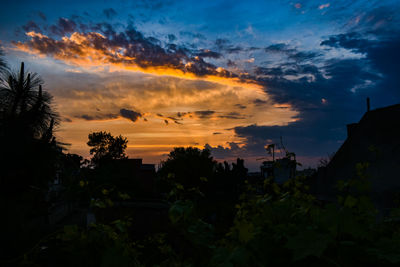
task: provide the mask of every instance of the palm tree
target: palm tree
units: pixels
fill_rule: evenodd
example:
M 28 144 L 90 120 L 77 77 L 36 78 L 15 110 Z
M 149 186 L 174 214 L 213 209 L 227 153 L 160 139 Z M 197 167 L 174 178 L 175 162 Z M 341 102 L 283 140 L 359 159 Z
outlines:
M 53 111 L 51 106 L 52 96 L 42 90 L 42 80 L 37 73 L 25 73 L 24 64 L 22 61 L 19 72 L 11 71 L 7 70 L 3 71 L 2 78 L 0 82 L 0 102 L 1 106 L 0 113 L 0 125 L 3 129 L 3 134 L 11 134 L 26 138 L 40 139 L 47 142 L 51 140 L 53 136 L 53 128 L 58 122 L 58 115 Z
M 6 70 L 7 69 L 7 65 L 4 59 L 3 58 L 4 54 L 1 48 L 0 49 L 0 72 L 2 72 Z
M 20 185 L 32 186 L 46 188 L 48 181 L 54 179 L 56 168 L 58 155 L 60 154 L 60 144 L 56 142 L 53 132 L 55 127 L 58 123 L 59 117 L 57 113 L 53 111 L 52 105 L 52 96 L 48 93 L 42 90 L 42 80 L 37 73 L 25 72 L 24 63 L 21 63 L 20 71 L 14 71 L 6 70 L 1 73 L 0 86 L 0 162 L 5 163 L 5 168 L 2 169 L 0 175 L 5 178 L 0 179 L 0 184 L 7 186 L 17 187 Z

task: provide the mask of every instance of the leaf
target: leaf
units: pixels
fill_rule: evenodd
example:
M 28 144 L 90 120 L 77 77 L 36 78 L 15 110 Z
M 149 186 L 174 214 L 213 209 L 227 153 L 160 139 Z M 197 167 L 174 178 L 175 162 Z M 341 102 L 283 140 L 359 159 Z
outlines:
M 350 195 L 348 196 L 347 196 L 344 202 L 344 206 L 350 208 L 354 207 L 356 205 L 358 200 L 354 197 Z
M 116 220 L 112 222 L 119 231 L 123 233 L 124 232 L 126 232 L 126 223 L 120 220 Z
M 279 186 L 275 183 L 273 183 L 272 186 L 273 192 L 276 194 L 280 194 L 280 190 Z
M 206 182 L 209 180 L 205 177 L 200 177 L 200 179 L 202 182 Z
M 374 255 L 381 259 L 387 260 L 388 261 L 394 264 L 396 264 L 400 263 L 400 240 L 395 239 L 391 240 L 387 238 L 383 238 L 383 239 L 379 241 L 375 244 L 375 248 L 368 249 L 369 252 Z
M 107 207 L 105 203 L 103 201 L 96 199 L 97 200 L 93 200 L 95 199 L 91 200 L 91 206 L 101 208 L 105 208 Z
M 238 229 L 239 233 L 239 240 L 244 243 L 246 243 L 251 240 L 254 236 L 254 225 L 251 223 L 246 221 L 242 221 L 235 227 Z
M 338 198 L 338 202 L 339 204 L 343 204 L 344 202 L 344 197 L 340 195 L 338 195 L 337 198 Z
M 313 256 L 320 257 L 325 250 L 328 246 L 331 241 L 331 237 L 327 234 L 322 234 L 310 229 L 299 232 L 297 235 L 290 238 L 289 239 L 286 245 L 286 247 L 293 251 L 294 256 L 294 260 L 297 261 L 305 258 L 309 256 Z
M 106 189 L 102 189 L 102 193 L 105 195 L 108 195 L 109 193 L 110 192 Z
M 132 266 L 132 260 L 128 254 L 124 253 L 123 249 L 119 247 L 115 246 L 107 248 L 101 255 L 99 255 L 101 258 L 101 267 L 118 266 Z
M 64 230 L 62 234 L 59 235 L 59 238 L 64 241 L 69 241 L 75 239 L 79 233 L 78 230 L 78 226 L 76 225 L 65 225 L 63 230 Z
M 169 212 L 169 217 L 172 223 L 174 224 L 186 218 L 190 218 L 192 216 L 193 210 L 193 204 L 189 201 L 177 201 L 170 207 Z
M 114 204 L 112 200 L 108 198 L 106 199 L 105 200 L 106 204 L 110 207 L 114 206 Z
M 360 219 L 352 210 L 348 209 L 342 209 L 339 214 L 338 212 L 339 228 L 340 232 L 355 237 L 355 238 L 370 239 L 373 232 L 371 232 L 368 226 L 369 225 L 364 222 L 358 220 Z
M 188 234 L 190 235 L 190 239 L 194 244 L 204 246 L 211 248 L 212 247 L 213 227 L 210 225 L 199 219 L 198 220 L 190 225 L 187 230 Z
M 130 199 L 131 197 L 126 193 L 124 193 L 118 192 L 118 195 L 121 199 L 126 200 Z

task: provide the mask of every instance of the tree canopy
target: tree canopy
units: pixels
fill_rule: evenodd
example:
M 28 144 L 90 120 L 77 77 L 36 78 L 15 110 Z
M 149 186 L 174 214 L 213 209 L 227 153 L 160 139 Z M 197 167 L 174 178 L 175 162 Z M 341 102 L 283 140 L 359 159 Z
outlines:
M 161 167 L 159 171 L 161 176 L 170 178 L 186 187 L 194 187 L 198 185 L 202 179 L 211 177 L 216 166 L 216 162 L 211 155 L 210 151 L 206 149 L 201 150 L 197 148 L 191 147 L 183 148 L 185 147 L 178 147 L 169 153 L 167 161 L 162 162 Z
M 120 135 L 115 137 L 108 132 L 102 131 L 98 132 L 89 133 L 87 145 L 92 148 L 90 148 L 90 154 L 93 155 L 92 163 L 96 165 L 100 164 L 100 162 L 108 160 L 117 159 L 123 159 L 127 158 L 125 151 L 127 147 L 128 139 Z

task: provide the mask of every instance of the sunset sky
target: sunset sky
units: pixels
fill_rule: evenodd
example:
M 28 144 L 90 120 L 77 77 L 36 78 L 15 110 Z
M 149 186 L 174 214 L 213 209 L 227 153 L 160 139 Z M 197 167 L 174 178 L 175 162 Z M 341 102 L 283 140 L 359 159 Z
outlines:
M 62 118 L 57 133 L 58 141 L 69 143 L 68 152 L 88 156 L 87 136 L 91 132 L 101 130 L 128 137 L 128 153 L 130 157 L 143 158 L 146 163 L 158 163 L 176 146 L 208 147 L 216 159 L 230 161 L 240 156 L 252 171 L 262 162 L 255 159 L 269 156 L 264 148 L 267 144 L 280 143 L 280 136 L 287 150 L 294 151 L 304 166 L 316 166 L 319 159 L 335 152 L 346 138 L 346 124 L 358 121 L 366 110 L 366 97 L 371 97 L 371 107 L 375 108 L 400 103 L 400 1 L 183 1 L 12 1 L 4 0 L 0 12 L 0 44 L 10 67 L 16 69 L 23 60 L 28 70 L 39 73 L 45 82 L 44 88 L 54 96 L 55 107 Z

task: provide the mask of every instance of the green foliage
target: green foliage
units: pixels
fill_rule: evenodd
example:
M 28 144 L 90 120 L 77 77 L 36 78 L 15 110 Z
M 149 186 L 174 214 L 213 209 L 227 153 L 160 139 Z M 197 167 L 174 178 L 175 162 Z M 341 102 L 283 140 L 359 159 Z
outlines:
M 199 187 L 203 182 L 211 177 L 215 168 L 216 163 L 211 156 L 210 151 L 206 149 L 202 150 L 197 148 L 189 147 L 187 148 L 179 147 L 170 152 L 167 160 L 163 162 L 159 171 L 159 175 L 169 184 L 177 183 L 187 188 Z
M 126 147 L 128 142 L 126 138 L 120 135 L 116 137 L 112 136 L 111 133 L 101 131 L 97 132 L 90 133 L 88 137 L 90 139 L 87 143 L 88 146 L 91 147 L 90 154 L 93 155 L 92 161 L 96 166 L 102 161 L 110 160 L 115 159 L 123 159 L 127 158 L 125 154 Z
M 217 169 L 208 177 L 198 174 L 198 186 L 190 186 L 190 183 L 182 184 L 175 180 L 180 171 L 169 172 L 166 178 L 171 180 L 172 189 L 168 197 L 171 202 L 168 214 L 169 222 L 165 231 L 154 233 L 144 238 L 138 238 L 132 234 L 132 227 L 136 217 L 122 217 L 111 219 L 101 215 L 114 210 L 116 201 L 131 198 L 128 194 L 119 191 L 116 187 L 103 185 L 91 190 L 93 208 L 99 221 L 85 230 L 74 226 L 67 227 L 48 245 L 51 257 L 59 257 L 69 263 L 77 262 L 86 266 L 328 266 L 357 266 L 361 265 L 394 266 L 400 264 L 400 210 L 394 210 L 392 214 L 384 219 L 379 219 L 368 194 L 368 164 L 362 163 L 357 165 L 357 177 L 338 183 L 339 194 L 337 203 L 322 204 L 308 193 L 308 178 L 301 176 L 291 179 L 282 185 L 278 185 L 271 180 L 264 181 L 262 194 L 249 182 L 243 184 L 244 191 L 235 202 L 224 202 L 224 208 L 233 210 L 234 215 L 230 221 L 224 221 L 224 228 L 220 228 L 216 222 L 209 219 L 210 214 L 221 215 L 213 207 L 204 203 L 204 199 L 214 196 L 208 192 L 204 194 L 201 189 L 209 189 L 218 175 L 224 173 L 234 176 L 229 168 Z M 83 182 L 78 186 L 90 189 L 90 183 Z M 27 259 L 37 262 L 37 253 Z M 83 252 L 94 259 L 84 258 Z M 194 154 L 199 156 L 199 150 Z

